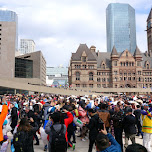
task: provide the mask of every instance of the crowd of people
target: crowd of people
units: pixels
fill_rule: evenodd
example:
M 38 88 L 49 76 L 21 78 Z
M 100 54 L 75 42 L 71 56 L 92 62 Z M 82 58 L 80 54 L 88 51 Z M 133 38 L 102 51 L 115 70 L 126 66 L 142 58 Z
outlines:
M 76 138 L 79 138 L 83 142 L 89 139 L 88 152 L 92 152 L 95 145 L 97 152 L 151 152 L 152 128 L 152 108 L 150 96 L 143 99 L 142 97 L 130 97 L 125 95 L 115 96 L 82 96 L 84 97 L 53 95 L 49 94 L 24 95 L 4 95 L 0 97 L 0 152 L 6 152 L 9 144 L 8 132 L 12 133 L 11 148 L 11 152 L 34 152 L 34 148 L 33 145 L 40 146 L 38 135 L 39 133 L 44 145 L 44 151 L 55 152 L 65 152 L 69 149 L 75 150 L 76 146 Z M 141 136 L 143 139 L 143 145 L 136 143 L 136 136 Z M 131 140 L 132 144 L 128 146 L 128 140 Z M 125 142 L 123 144 L 123 137 L 125 138 Z

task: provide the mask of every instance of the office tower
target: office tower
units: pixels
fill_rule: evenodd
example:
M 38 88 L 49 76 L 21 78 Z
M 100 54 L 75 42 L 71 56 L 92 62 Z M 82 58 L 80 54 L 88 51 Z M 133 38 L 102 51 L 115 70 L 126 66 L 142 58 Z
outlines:
M 33 40 L 29 39 L 21 39 L 20 42 L 20 53 L 23 54 L 31 53 L 35 51 L 35 42 Z
M 147 35 L 148 45 L 148 49 L 149 53 L 151 49 L 152 52 L 152 8 L 151 10 L 148 17 L 147 22 Z
M 117 51 L 118 52 L 122 52 L 127 49 L 131 52 L 133 53 L 135 51 L 136 47 L 136 31 L 135 14 L 135 9 L 128 4 L 112 3 L 110 4 L 109 4 L 106 10 L 106 21 L 107 39 L 107 52 L 111 52 L 114 45 Z
M 17 50 L 17 46 L 18 42 L 17 43 L 18 38 L 18 34 L 17 30 L 18 24 L 18 18 L 16 13 L 8 10 L 0 10 L 0 70 L 0 77 L 5 77 L 12 78 L 14 77 L 15 59 L 15 51 Z

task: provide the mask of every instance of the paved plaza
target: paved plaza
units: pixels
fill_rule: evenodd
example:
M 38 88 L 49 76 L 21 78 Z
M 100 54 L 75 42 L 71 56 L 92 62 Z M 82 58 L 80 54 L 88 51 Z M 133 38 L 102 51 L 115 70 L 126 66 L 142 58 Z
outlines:
M 80 137 L 77 137 L 76 149 L 73 151 L 78 152 L 87 152 L 88 150 L 89 144 L 89 140 L 87 140 L 84 142 L 80 140 Z M 44 145 L 43 144 L 42 140 L 40 139 L 40 145 L 38 146 L 34 146 L 34 151 L 37 152 L 43 152 Z M 140 137 L 136 137 L 136 143 L 142 144 L 142 142 L 141 135 Z M 11 152 L 10 148 L 10 144 L 7 152 Z M 72 149 L 68 149 L 68 152 L 72 152 L 73 150 Z M 10 140 L 12 137 L 12 136 L 10 133 L 9 136 Z M 92 152 L 96 152 L 95 149 L 95 145 L 94 148 Z M 129 144 L 131 144 L 131 141 L 129 141 Z M 40 138 L 40 136 L 38 137 Z

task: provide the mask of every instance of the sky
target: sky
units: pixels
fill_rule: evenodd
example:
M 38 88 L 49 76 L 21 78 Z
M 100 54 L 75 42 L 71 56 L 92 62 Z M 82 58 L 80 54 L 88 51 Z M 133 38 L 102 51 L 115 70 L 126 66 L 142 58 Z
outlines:
M 106 9 L 109 3 L 127 3 L 131 5 L 135 9 L 136 13 L 136 34 L 137 44 L 141 52 L 145 52 L 147 49 L 146 21 L 149 13 L 152 6 L 152 0 L 0 0 L 0 8 L 11 10 L 16 12 L 18 16 L 18 39 L 34 39 L 36 46 L 36 50 L 41 50 L 46 60 L 48 66 L 58 66 L 62 64 L 64 66 L 68 66 L 72 53 L 75 53 L 77 49 L 80 44 L 86 44 L 89 48 L 92 44 L 97 47 L 95 48 L 101 52 L 107 52 L 106 35 Z

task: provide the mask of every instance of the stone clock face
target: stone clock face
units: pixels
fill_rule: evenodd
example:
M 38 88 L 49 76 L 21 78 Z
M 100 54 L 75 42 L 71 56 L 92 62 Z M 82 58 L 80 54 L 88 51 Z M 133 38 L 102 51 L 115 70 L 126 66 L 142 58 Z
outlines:
M 152 27 L 151 26 L 151 21 L 149 21 L 148 24 L 148 28 Z

